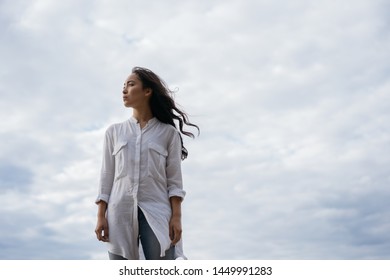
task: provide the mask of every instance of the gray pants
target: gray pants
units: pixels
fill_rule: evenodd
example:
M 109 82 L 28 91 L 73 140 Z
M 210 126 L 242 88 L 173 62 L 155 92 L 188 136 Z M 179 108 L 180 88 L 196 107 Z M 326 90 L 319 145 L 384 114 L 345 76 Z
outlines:
M 165 257 L 160 257 L 161 248 L 157 238 L 147 222 L 147 221 L 141 209 L 139 207 L 138 210 L 139 238 L 142 245 L 143 250 L 146 260 L 174 260 L 175 251 L 175 247 L 171 246 L 165 253 Z M 108 252 L 110 260 L 127 260 L 122 256 L 118 255 Z

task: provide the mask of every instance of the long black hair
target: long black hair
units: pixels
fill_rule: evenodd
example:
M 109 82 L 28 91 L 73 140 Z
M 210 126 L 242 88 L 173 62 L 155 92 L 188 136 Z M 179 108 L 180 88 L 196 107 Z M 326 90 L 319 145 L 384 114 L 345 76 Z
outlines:
M 149 101 L 151 109 L 153 116 L 157 118 L 160 122 L 172 125 L 176 128 L 174 120 L 178 121 L 180 133 L 179 134 L 181 142 L 182 152 L 181 157 L 183 161 L 188 155 L 188 150 L 184 147 L 183 140 L 181 134 L 194 138 L 194 134 L 190 132 L 183 129 L 184 124 L 190 126 L 194 127 L 198 130 L 198 134 L 201 132 L 198 126 L 190 122 L 187 115 L 184 111 L 179 109 L 175 103 L 172 95 L 173 91 L 170 90 L 166 84 L 160 77 L 150 70 L 146 68 L 140 67 L 135 67 L 132 69 L 132 73 L 135 73 L 141 81 L 143 88 L 150 88 L 152 91 L 152 95 Z

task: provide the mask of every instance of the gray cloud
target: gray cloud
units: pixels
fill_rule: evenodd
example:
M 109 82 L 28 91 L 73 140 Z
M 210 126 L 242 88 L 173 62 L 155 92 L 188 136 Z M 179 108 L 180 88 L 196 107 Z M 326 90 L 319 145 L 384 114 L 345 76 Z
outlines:
M 22 189 L 25 187 L 27 187 L 31 184 L 32 180 L 32 172 L 29 170 L 23 167 L 12 165 L 13 164 L 0 163 L 0 188 L 11 189 L 15 188 Z

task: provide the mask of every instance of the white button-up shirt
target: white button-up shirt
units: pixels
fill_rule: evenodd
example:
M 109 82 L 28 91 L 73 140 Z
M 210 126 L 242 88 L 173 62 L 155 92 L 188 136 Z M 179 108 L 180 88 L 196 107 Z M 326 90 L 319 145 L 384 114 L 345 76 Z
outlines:
M 142 130 L 133 116 L 127 121 L 112 125 L 108 128 L 105 135 L 99 192 L 96 202 L 102 200 L 108 203 L 106 216 L 108 221 L 109 233 L 108 251 L 128 259 L 139 259 L 137 207 L 140 207 L 157 238 L 161 247 L 161 256 L 165 256 L 165 251 L 170 248 L 171 242 L 169 235 L 169 223 L 171 215 L 171 208 L 169 198 L 173 196 L 184 198 L 185 192 L 182 185 L 181 162 L 181 145 L 179 133 L 173 126 L 162 123 L 155 118 L 151 119 Z M 175 247 L 176 257 L 184 258 L 181 240 Z

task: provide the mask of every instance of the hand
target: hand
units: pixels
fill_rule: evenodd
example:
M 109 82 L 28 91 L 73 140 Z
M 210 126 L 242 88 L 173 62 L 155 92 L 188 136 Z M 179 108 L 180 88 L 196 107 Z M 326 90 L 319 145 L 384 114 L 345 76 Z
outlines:
M 169 234 L 171 241 L 172 245 L 176 245 L 176 244 L 181 238 L 182 232 L 181 219 L 180 217 L 172 216 L 169 223 Z
M 109 240 L 109 232 L 107 219 L 104 217 L 99 217 L 97 223 L 95 231 L 98 240 L 104 242 L 108 242 Z

